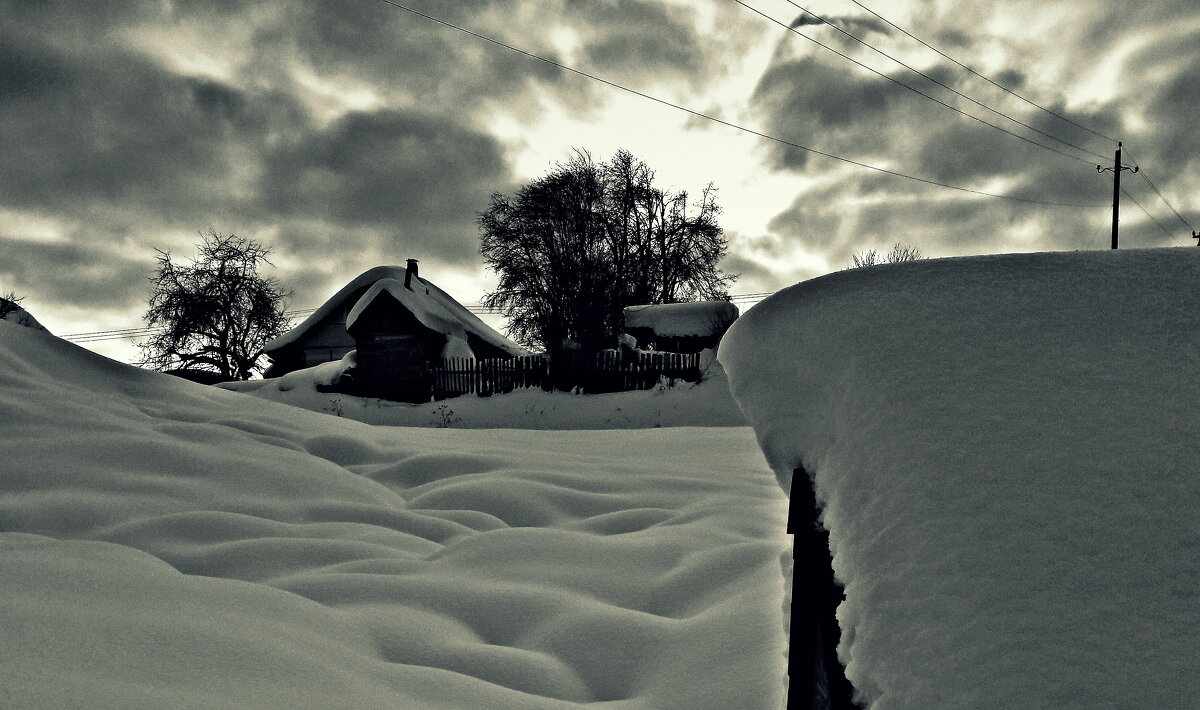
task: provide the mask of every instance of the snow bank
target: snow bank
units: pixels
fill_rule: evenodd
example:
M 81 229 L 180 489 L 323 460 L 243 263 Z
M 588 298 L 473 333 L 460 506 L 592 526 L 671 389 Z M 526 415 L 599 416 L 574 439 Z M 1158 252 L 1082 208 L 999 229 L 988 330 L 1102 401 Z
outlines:
M 0 703 L 6 708 L 468 709 L 557 710 L 593 706 L 624 710 L 663 708 L 777 708 L 781 700 L 784 642 L 779 622 L 784 592 L 779 569 L 785 503 L 746 428 L 584 432 L 460 431 L 367 426 L 127 367 L 40 332 L 0 322 Z
M 1193 431 L 1200 392 L 1200 318 L 1189 294 L 1200 280 L 1200 249 L 1034 254 L 923 261 L 842 272 L 796 285 L 760 303 L 736 321 L 719 350 L 737 399 L 786 491 L 792 469 L 801 465 L 814 476 L 839 575 L 847 590 L 839 612 L 848 677 L 874 710 L 945 708 L 1185 708 L 1200 704 L 1200 445 Z
M 20 306 L 16 306 L 14 310 L 2 317 L 0 319 L 21 326 L 32 328 L 36 330 L 46 331 L 47 329 L 34 318 L 30 313 Z
M 442 359 L 456 359 L 475 360 L 475 355 L 466 340 L 457 337 L 447 336 L 445 345 L 440 355 Z

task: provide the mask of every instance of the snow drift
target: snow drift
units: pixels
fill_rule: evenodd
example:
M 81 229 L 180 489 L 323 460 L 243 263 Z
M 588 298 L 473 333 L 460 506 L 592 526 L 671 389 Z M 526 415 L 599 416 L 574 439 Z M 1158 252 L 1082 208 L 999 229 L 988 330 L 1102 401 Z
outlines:
M 618 710 L 778 708 L 783 691 L 784 639 L 779 620 L 785 592 L 779 569 L 785 503 L 746 428 L 594 432 L 480 431 L 376 427 L 199 385 L 117 364 L 41 332 L 0 323 L 0 706 L 15 708 L 377 708 L 557 710 L 589 706 Z
M 1200 706 L 1200 443 L 1193 429 L 1200 395 L 1200 319 L 1191 293 L 1200 281 L 1200 250 L 1171 249 L 1091 253 L 1049 253 L 922 261 L 842 272 L 799 284 L 762 302 L 737 320 L 719 350 L 734 391 L 785 491 L 798 466 L 813 474 L 845 599 L 839 610 L 847 675 L 873 710 L 948 708 L 1190 708 Z

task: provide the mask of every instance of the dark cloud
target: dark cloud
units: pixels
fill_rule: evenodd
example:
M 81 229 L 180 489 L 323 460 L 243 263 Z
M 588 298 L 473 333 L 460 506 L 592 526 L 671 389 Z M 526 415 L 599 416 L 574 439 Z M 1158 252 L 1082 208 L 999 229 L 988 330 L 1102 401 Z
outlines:
M 884 22 L 874 17 L 824 16 L 819 17 L 806 12 L 798 16 L 788 25 L 792 29 L 797 29 L 808 26 L 818 27 L 826 25 L 830 25 L 841 30 L 846 33 L 864 41 L 869 33 L 888 35 L 892 33 L 891 28 Z M 835 34 L 840 38 L 845 36 L 840 31 Z
M 46 45 L 23 50 L 26 65 L 53 65 L 55 81 L 39 83 L 35 90 L 0 97 L 0 150 L 9 158 L 0 165 L 0 203 L 9 208 L 32 209 L 81 216 L 97 205 L 123 205 L 127 210 L 164 212 L 194 220 L 247 196 L 234 194 L 229 176 L 249 161 L 269 133 L 286 133 L 305 121 L 298 106 L 280 94 L 251 95 L 214 81 L 176 75 L 123 50 L 107 48 L 94 53 L 87 59 L 53 55 Z
M 149 4 L 138 0 L 97 0 L 93 2 L 81 3 L 68 0 L 41 0 L 35 3 L 24 0 L 0 0 L 0 14 L 11 28 L 25 27 L 53 29 L 56 37 L 66 39 L 94 38 L 113 28 L 129 26 L 156 12 Z
M 1026 162 L 1071 159 L 1045 152 L 1045 145 L 1086 161 L 1096 159 L 1020 124 L 1085 145 L 1089 137 L 1083 131 L 1047 114 L 1027 115 L 1015 122 L 957 97 L 912 72 L 889 77 L 851 70 L 831 59 L 809 57 L 780 63 L 765 72 L 754 94 L 755 106 L 765 114 L 771 135 L 849 159 L 872 164 L 887 163 L 891 169 L 937 181 L 970 181 L 1007 173 Z M 774 154 L 777 166 L 802 170 L 808 166 L 810 154 L 780 146 Z M 943 65 L 926 70 L 927 76 L 952 86 L 953 68 Z M 1057 111 L 1069 117 L 1073 114 L 1082 122 L 1090 119 L 1059 106 Z M 956 104 L 961 111 L 978 117 L 974 119 L 954 110 Z M 1104 128 L 1105 120 L 1092 121 Z
M 507 167 L 497 140 L 440 116 L 408 112 L 380 111 L 348 114 L 327 129 L 306 134 L 266 156 L 263 183 L 264 200 L 271 212 L 287 219 L 329 217 L 351 226 L 364 225 L 385 230 L 410 248 L 450 259 L 467 259 L 479 248 L 474 216 L 488 207 L 488 195 L 508 185 Z
M 0 44 L 0 100 L 9 101 L 27 99 L 44 93 L 62 91 L 71 81 L 71 73 L 58 57 L 26 42 L 5 38 L 4 44 Z
M 803 13 L 795 18 L 788 26 L 793 29 L 808 26 L 821 26 L 826 24 L 825 20 L 816 17 L 807 13 Z
M 737 254 L 731 253 L 722 260 L 719 266 L 725 273 L 737 275 L 736 290 L 740 293 L 763 293 L 772 292 L 791 284 L 780 274 L 778 264 L 766 263 Z
M 775 216 L 768 225 L 770 230 L 781 237 L 783 242 L 825 254 L 834 264 L 847 260 L 856 247 L 860 236 L 854 235 L 853 210 L 843 202 L 842 189 L 832 190 L 824 189 L 811 191 L 798 196 L 792 205 Z
M 611 81 L 626 84 L 643 91 L 655 88 L 673 93 L 680 83 L 694 88 L 724 72 L 725 64 L 711 48 L 712 39 L 698 36 L 695 27 L 695 12 L 689 8 L 651 0 L 565 0 L 561 21 L 575 29 L 581 41 L 577 61 L 582 69 Z M 588 86 L 594 92 L 600 87 Z
M 236 89 L 211 80 L 194 80 L 190 82 L 193 102 L 198 109 L 209 117 L 232 124 L 239 123 L 246 115 L 247 100 L 242 92 Z
M 584 65 L 595 68 L 618 80 L 634 78 L 640 80 L 660 74 L 664 69 L 678 75 L 692 75 L 703 68 L 702 59 L 703 55 L 692 37 L 681 33 L 662 33 L 660 24 L 651 21 L 644 24 L 629 25 L 629 30 L 616 35 L 610 35 L 587 45 L 584 56 Z
M 149 290 L 148 277 L 153 273 L 153 260 L 144 262 L 110 253 L 105 243 L 88 243 L 86 234 L 76 235 L 77 241 L 38 241 L 15 238 L 0 234 L 0 280 L 6 290 L 14 290 L 19 294 L 36 294 L 36 300 L 43 303 L 97 310 L 129 307 L 145 300 Z
M 1127 69 L 1125 80 L 1138 95 L 1138 102 L 1133 106 L 1146 120 L 1133 135 L 1124 134 L 1134 159 L 1145 163 L 1150 172 L 1164 178 L 1175 176 L 1197 175 L 1195 168 L 1200 162 L 1200 132 L 1195 131 L 1196 116 L 1200 115 L 1200 82 L 1196 78 L 1195 70 L 1188 71 L 1179 58 L 1200 56 L 1195 47 L 1195 36 L 1178 35 L 1165 41 L 1149 44 L 1133 57 Z M 1146 81 L 1145 77 L 1161 74 L 1163 65 L 1180 67 L 1177 71 L 1157 82 Z
M 996 74 L 992 79 L 1001 86 L 1011 91 L 1019 91 L 1024 87 L 1027 78 L 1025 74 L 1019 70 L 1015 69 L 1006 69 Z
M 118 207 L 160 228 L 193 229 L 221 217 L 247 227 L 321 223 L 322 229 L 369 230 L 360 237 L 377 241 L 387 232 L 448 258 L 474 256 L 475 214 L 486 207 L 489 193 L 512 186 L 502 144 L 476 127 L 495 105 L 522 115 L 550 95 L 579 107 L 593 100 L 595 87 L 548 64 L 488 44 L 382 3 L 299 2 L 282 14 L 272 2 L 247 0 L 212 3 L 0 3 L 11 23 L 0 51 L 0 148 L 8 159 L 0 170 L 0 206 L 83 218 Z M 414 2 L 416 8 L 553 58 L 557 55 L 543 29 L 555 21 L 577 28 L 583 60 L 617 76 L 666 81 L 679 76 L 702 75 L 702 54 L 687 10 L 639 0 L 553 4 L 536 12 L 513 0 L 446 3 Z M 350 111 L 328 126 L 319 97 L 304 82 L 305 72 L 337 88 L 369 87 L 382 100 L 378 108 Z M 200 50 L 226 62 L 230 70 L 222 79 L 178 72 L 172 62 Z M 184 33 L 153 45 L 158 33 L 170 26 Z M 421 109 L 388 108 L 393 103 Z
M 944 51 L 949 50 L 965 50 L 971 48 L 975 41 L 966 32 L 951 28 L 938 30 L 934 35 L 932 40 L 927 40 L 934 46 Z
M 300 4 L 288 27 L 268 26 L 259 36 L 274 52 L 283 52 L 312 66 L 316 71 L 371 84 L 386 93 L 418 98 L 424 106 L 456 107 L 479 104 L 483 99 L 528 93 L 540 84 L 554 84 L 561 80 L 562 72 L 551 65 L 494 46 L 383 3 L 376 2 L 356 3 L 350 11 L 345 4 L 313 1 Z M 480 17 L 485 7 L 502 17 L 514 12 L 515 2 L 441 3 L 415 3 L 417 9 L 505 40 L 504 27 L 481 26 Z M 554 59 L 554 50 L 535 35 L 520 41 L 518 34 L 513 40 L 546 57 Z
M 866 126 L 881 128 L 895 119 L 897 110 L 908 101 L 903 88 L 880 77 L 859 77 L 824 60 L 803 58 L 784 62 L 770 68 L 760 80 L 753 97 L 754 105 L 766 116 L 768 133 L 778 138 L 827 152 L 835 152 L 852 144 L 859 156 L 885 146 L 879 129 L 867 134 L 861 130 Z M 774 155 L 778 167 L 805 169 L 811 154 L 781 146 Z
M 830 20 L 830 21 L 862 39 L 869 33 L 875 33 L 881 35 L 892 35 L 893 31 L 887 24 L 873 17 L 843 17 Z

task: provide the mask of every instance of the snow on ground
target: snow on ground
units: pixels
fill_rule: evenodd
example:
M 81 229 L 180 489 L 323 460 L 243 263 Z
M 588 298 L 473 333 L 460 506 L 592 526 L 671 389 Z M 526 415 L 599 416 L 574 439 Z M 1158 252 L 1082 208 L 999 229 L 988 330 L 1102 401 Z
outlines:
M 786 489 L 793 468 L 802 465 L 814 478 L 834 550 L 834 569 L 847 588 L 839 613 L 848 677 L 874 710 L 946 708 L 1198 708 L 1200 703 L 1200 441 L 1194 432 L 1200 392 L 1200 313 L 1191 295 L 1200 279 L 1200 249 L 1032 254 L 922 261 L 842 272 L 799 284 L 762 302 L 737 320 L 720 348 L 733 391 Z
M 780 622 L 784 593 L 780 567 L 786 504 L 746 427 L 564 432 L 377 427 L 199 385 L 117 364 L 41 332 L 0 322 L 0 704 L 7 708 L 330 708 L 515 709 L 778 708 L 782 699 L 785 643 Z
M 745 427 L 747 423 L 730 394 L 724 372 L 719 363 L 713 362 L 699 384 L 676 381 L 673 385 L 665 380 L 652 390 L 590 395 L 579 395 L 566 392 L 544 392 L 534 387 L 491 397 L 470 395 L 429 403 L 411 404 L 318 391 L 317 384 L 328 385 L 354 360 L 350 354 L 343 361 L 326 363 L 271 379 L 224 383 L 218 386 L 268 400 L 375 424 L 422 427 L 437 426 L 452 418 L 458 428 L 506 428 L 552 430 L 598 429 L 635 429 L 682 426 L 719 427 Z

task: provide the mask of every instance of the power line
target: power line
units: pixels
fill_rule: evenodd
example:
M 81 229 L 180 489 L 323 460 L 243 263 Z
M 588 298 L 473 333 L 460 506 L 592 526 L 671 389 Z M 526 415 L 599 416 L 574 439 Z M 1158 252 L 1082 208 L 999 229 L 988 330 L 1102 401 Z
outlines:
M 1078 203 L 1050 202 L 1010 196 L 948 184 L 887 169 L 839 156 L 783 139 L 718 118 L 665 100 L 527 51 L 418 11 L 392 0 L 377 0 L 436 23 L 528 57 L 640 97 L 715 123 L 723 125 L 776 143 L 873 171 L 922 183 L 967 193 L 1024 203 L 1063 207 L 1092 207 L 1097 205 Z M 1093 163 L 1045 146 L 1041 146 L 1090 165 Z M 1041 145 L 1024 137 L 1012 134 L 1021 139 Z
M 1080 151 L 1101 159 L 1107 159 L 1103 155 L 1050 134 L 979 101 L 967 95 L 926 73 L 885 52 L 857 36 L 791 0 L 785 0 L 790 4 L 840 33 L 933 83 L 982 108 L 1048 138 Z
M 1026 142 L 1074 160 L 1091 165 L 1092 161 L 1062 151 L 1003 128 L 964 111 L 908 84 L 873 68 L 836 49 L 829 46 L 764 13 L 740 0 L 731 0 L 736 3 L 795 34 L 837 55 L 842 57 L 864 69 L 941 105 L 966 117 Z
M 1116 139 L 1096 131 L 1052 110 L 1048 109 L 1017 93 L 1013 90 L 993 80 L 924 41 L 867 7 L 857 0 L 850 0 L 856 5 L 905 35 L 983 80 L 1038 109 L 1087 132 L 1114 143 L 1118 142 Z
M 121 340 L 125 339 L 134 340 L 151 335 L 155 332 L 148 330 L 144 332 L 133 332 L 121 334 L 109 335 L 101 335 L 81 337 L 73 337 L 69 335 L 60 336 L 65 340 L 79 344 L 90 343 L 114 340 Z
M 1148 176 L 1143 168 L 1139 173 L 1146 181 L 1158 196 L 1172 211 L 1189 230 L 1195 230 L 1192 226 L 1167 199 Z M 1134 158 L 1130 152 L 1130 154 L 1131 160 Z
M 1148 217 L 1171 239 L 1178 245 L 1180 244 L 1176 237 L 1168 230 L 1124 187 L 1121 187 L 1120 190 L 1123 195 L 1133 201 L 1135 205 L 1139 207 L 1144 214 Z
M 1192 226 L 1167 199 L 1145 173 L 1145 170 L 1139 172 L 1159 198 L 1166 204 L 1183 224 L 1190 229 L 1194 228 Z
M 163 326 L 143 326 L 137 327 L 66 334 L 59 337 L 63 339 L 78 343 L 93 342 L 119 339 L 144 337 L 163 330 Z M 294 317 L 311 313 L 317 309 L 302 309 L 298 310 L 285 312 L 285 316 Z
M 131 332 L 143 332 L 152 328 L 149 326 L 140 326 L 142 327 L 87 332 L 68 334 L 59 337 L 69 339 L 79 337 L 79 338 L 96 335 L 119 335 Z

